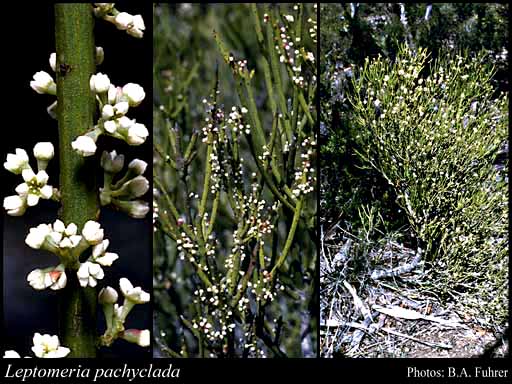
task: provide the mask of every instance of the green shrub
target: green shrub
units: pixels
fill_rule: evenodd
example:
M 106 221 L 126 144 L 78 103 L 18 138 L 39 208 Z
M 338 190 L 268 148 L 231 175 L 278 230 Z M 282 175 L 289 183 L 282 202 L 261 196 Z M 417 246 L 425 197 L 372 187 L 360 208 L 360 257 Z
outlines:
M 508 96 L 502 93 L 497 95 L 491 83 L 493 69 L 487 65 L 483 55 L 442 55 L 434 62 L 429 62 L 426 50 L 420 49 L 415 53 L 402 46 L 394 63 L 380 57 L 367 61 L 354 81 L 354 91 L 350 98 L 354 111 L 352 124 L 356 130 L 360 158 L 384 177 L 397 195 L 396 202 L 404 210 L 421 246 L 425 248 L 427 260 L 434 263 L 438 291 L 481 292 L 483 301 L 493 307 L 489 311 L 500 316 L 506 311 L 506 290 L 508 258 L 508 190 L 507 164 L 496 164 L 502 146 L 507 145 L 508 111 Z

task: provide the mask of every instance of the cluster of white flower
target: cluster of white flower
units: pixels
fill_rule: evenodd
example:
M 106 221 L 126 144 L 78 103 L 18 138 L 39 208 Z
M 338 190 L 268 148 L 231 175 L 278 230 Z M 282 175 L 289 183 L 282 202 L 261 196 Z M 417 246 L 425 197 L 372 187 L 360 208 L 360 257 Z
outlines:
M 285 64 L 289 67 L 293 83 L 302 88 L 307 84 L 307 83 L 303 74 L 302 63 L 309 63 L 314 66 L 315 58 L 314 53 L 301 46 L 301 36 L 293 36 L 293 25 L 291 24 L 295 22 L 293 15 L 284 15 L 285 19 L 288 23 L 288 25 L 283 25 L 276 30 L 277 42 L 275 48 L 279 56 L 280 62 Z
M 15 190 L 18 194 L 4 198 L 4 207 L 9 215 L 14 216 L 19 216 L 23 215 L 28 207 L 37 205 L 40 199 L 49 199 L 54 197 L 54 190 L 52 186 L 47 184 L 49 177 L 46 171 L 47 163 L 54 157 L 54 146 L 49 142 L 39 142 L 33 147 L 33 152 L 38 164 L 38 171 L 36 175 L 29 164 L 29 157 L 25 150 L 17 148 L 14 154 L 8 154 L 4 167 L 9 171 L 15 174 L 21 174 L 24 182 L 18 185 Z
M 60 345 L 59 337 L 55 335 L 43 334 L 35 333 L 33 337 L 33 347 L 31 348 L 36 357 L 41 358 L 64 358 L 70 353 L 70 349 L 66 347 Z M 7 350 L 4 354 L 3 358 L 22 358 L 17 351 L 11 350 Z M 25 356 L 25 358 L 30 358 L 30 356 Z
M 102 73 L 98 73 L 91 76 L 90 81 L 90 89 L 96 96 L 100 113 L 100 117 L 96 126 L 90 131 L 85 134 L 80 136 L 72 142 L 72 148 L 81 155 L 85 157 L 94 155 L 96 151 L 96 141 L 100 135 L 105 134 L 122 140 L 131 145 L 140 145 L 144 143 L 149 134 L 145 124 L 137 123 L 135 119 L 130 119 L 126 115 L 130 107 L 136 107 L 145 99 L 145 91 L 140 85 L 133 83 L 129 83 L 120 88 L 111 83 L 108 76 Z
M 115 7 L 115 3 L 94 3 L 94 8 L 93 10 L 96 17 L 101 18 L 115 25 L 120 30 L 125 30 L 130 35 L 137 38 L 142 38 L 145 28 L 144 20 L 141 15 L 134 15 L 124 12 L 119 12 Z
M 101 158 L 101 165 L 104 170 L 104 185 L 100 190 L 100 201 L 102 206 L 111 204 L 120 210 L 125 212 L 130 216 L 136 218 L 144 218 L 149 210 L 149 204 L 142 200 L 137 199 L 146 193 L 149 188 L 149 182 L 146 177 L 142 176 L 147 167 L 147 163 L 143 160 L 137 159 L 132 160 L 129 164 L 125 175 L 115 182 L 113 182 L 114 175 L 120 172 L 124 165 L 124 156 L 114 151 L 110 152 L 104 151 Z
M 126 278 L 121 278 L 119 282 L 120 288 L 124 298 L 123 305 L 119 306 L 117 303 L 118 299 L 118 294 L 116 290 L 109 286 L 102 289 L 98 296 L 98 301 L 102 306 L 107 326 L 105 333 L 102 338 L 105 345 L 109 345 L 117 338 L 122 338 L 127 341 L 137 344 L 142 347 L 146 347 L 150 345 L 150 331 L 146 329 L 145 330 L 131 329 L 125 330 L 124 324 L 128 315 L 134 306 L 138 304 L 143 304 L 149 302 L 150 298 L 150 294 L 142 290 L 141 287 L 134 287 L 130 281 Z
M 65 268 L 63 264 L 59 264 L 58 266 L 54 267 L 50 267 L 42 269 L 36 269 L 29 273 L 27 280 L 32 287 L 37 290 L 43 290 L 49 288 L 53 290 L 57 290 L 61 289 L 65 287 L 67 283 L 67 277 L 65 272 Z
M 89 220 L 84 226 L 81 235 L 77 234 L 78 228 L 73 222 L 66 227 L 62 221 L 57 220 L 52 224 L 41 224 L 35 228 L 31 228 L 25 240 L 26 244 L 32 248 L 50 251 L 58 256 L 62 263 L 57 266 L 43 269 L 37 269 L 29 273 L 27 280 L 34 289 L 41 290 L 48 288 L 55 290 L 65 288 L 67 281 L 64 265 L 70 265 L 77 262 L 79 255 L 92 246 L 92 254 L 86 262 L 80 264 L 77 274 L 81 287 L 96 286 L 96 281 L 104 277 L 102 266 L 110 266 L 119 256 L 115 253 L 106 252 L 110 241 L 103 239 L 104 232 L 99 223 Z
M 303 149 L 303 153 L 301 155 L 301 167 L 295 171 L 295 186 L 292 191 L 293 195 L 296 197 L 310 193 L 314 191 L 316 183 L 316 171 L 314 166 L 311 161 L 314 154 L 314 149 L 316 142 L 311 138 L 305 138 L 301 145 Z

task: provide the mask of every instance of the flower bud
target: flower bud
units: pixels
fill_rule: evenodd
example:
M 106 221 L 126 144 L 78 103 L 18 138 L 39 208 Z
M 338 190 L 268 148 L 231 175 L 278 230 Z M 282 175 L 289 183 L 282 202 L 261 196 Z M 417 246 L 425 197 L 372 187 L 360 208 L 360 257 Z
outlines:
M 55 73 L 56 69 L 56 53 L 54 52 L 50 54 L 49 61 L 50 66 Z
M 26 210 L 27 206 L 26 202 L 26 198 L 22 197 L 18 195 L 9 196 L 4 198 L 3 206 L 9 216 L 20 216 L 24 214 Z
M 96 47 L 95 56 L 95 61 L 96 65 L 100 65 L 103 63 L 104 59 L 104 51 L 102 47 L 100 46 L 98 47 Z
M 124 165 L 124 155 L 120 154 L 118 156 L 115 150 L 111 152 L 104 151 L 101 157 L 100 163 L 102 168 L 107 172 L 114 174 L 120 172 Z
M 149 188 L 149 183 L 147 179 L 143 176 L 139 175 L 128 181 L 123 184 L 121 188 L 111 195 L 117 197 L 121 197 L 127 199 L 131 199 L 142 196 L 146 193 Z
M 108 103 L 114 105 L 119 101 L 122 96 L 122 89 L 111 84 L 108 91 Z
M 47 160 L 45 161 L 51 160 L 54 156 L 54 147 L 52 143 L 50 142 L 39 142 L 34 146 L 33 150 L 34 156 L 35 156 L 37 160 Z
M 116 303 L 118 299 L 118 295 L 117 291 L 113 288 L 109 286 L 107 286 L 100 290 L 98 297 L 98 300 L 100 304 L 112 304 Z
M 94 155 L 96 151 L 96 144 L 94 140 L 90 136 L 82 135 L 83 136 L 78 136 L 76 140 L 71 143 L 73 149 L 78 152 L 81 156 L 85 157 Z
M 128 129 L 135 124 L 135 120 L 132 120 L 125 116 L 119 117 L 121 118 L 116 119 L 116 121 L 119 125 L 119 126 L 122 130 L 126 130 Z
M 128 111 L 129 107 L 129 103 L 125 101 L 117 103 L 114 107 L 113 107 L 115 111 L 116 115 L 125 115 Z
M 57 120 L 57 107 L 58 105 L 57 101 L 54 101 L 51 105 L 47 107 L 47 112 L 50 117 L 56 120 Z
M 127 83 L 122 89 L 123 94 L 127 99 L 130 107 L 134 107 L 139 105 L 145 97 L 145 93 L 143 88 L 139 85 L 134 83 Z
M 85 223 L 82 232 L 82 234 L 86 241 L 94 245 L 98 244 L 102 242 L 104 236 L 104 232 L 99 223 L 95 221 L 90 220 Z
M 146 329 L 144 330 L 132 329 L 128 329 L 123 332 L 122 337 L 125 340 L 129 342 L 137 344 L 142 347 L 148 347 L 150 344 L 150 331 Z
M 52 77 L 46 71 L 40 71 L 33 75 L 33 79 L 30 83 L 31 88 L 40 94 L 49 94 L 56 95 L 56 85 Z
M 21 357 L 16 351 L 12 350 L 8 350 L 6 351 L 5 352 L 3 358 L 21 358 Z
M 135 123 L 128 129 L 128 133 L 127 142 L 130 145 L 139 145 L 144 143 L 149 133 L 147 129 L 144 124 L 139 123 Z
M 118 125 L 116 121 L 110 120 L 104 123 L 104 130 L 111 134 L 114 134 L 117 130 Z
M 149 206 L 147 202 L 140 200 L 127 201 L 114 199 L 112 203 L 116 206 L 122 211 L 126 212 L 130 217 L 137 218 L 144 218 L 149 211 Z
M 110 87 L 110 80 L 108 76 L 104 74 L 100 73 L 95 74 L 91 75 L 90 82 L 90 88 L 92 92 L 99 93 L 103 93 L 108 91 Z
M 133 173 L 137 175 L 141 175 L 145 172 L 147 165 L 148 164 L 144 161 L 139 159 L 134 159 L 129 163 L 128 167 Z
M 107 120 L 113 117 L 115 113 L 114 111 L 114 107 L 112 105 L 108 104 L 107 104 L 103 106 L 102 111 L 102 118 L 105 120 Z

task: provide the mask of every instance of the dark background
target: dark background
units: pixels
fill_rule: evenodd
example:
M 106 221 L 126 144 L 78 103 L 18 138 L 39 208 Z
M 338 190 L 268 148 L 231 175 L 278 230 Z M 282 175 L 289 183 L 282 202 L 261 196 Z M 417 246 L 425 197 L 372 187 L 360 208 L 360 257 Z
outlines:
M 31 165 L 36 171 L 36 165 L 32 150 L 34 144 L 40 141 L 50 141 L 55 145 L 56 155 L 47 168 L 50 177 L 49 184 L 58 187 L 58 135 L 57 122 L 48 116 L 46 109 L 56 98 L 52 96 L 38 94 L 28 86 L 34 73 L 43 70 L 55 76 L 48 63 L 49 54 L 55 50 L 53 3 L 34 3 L 27 7 L 16 7 L 10 2 L 5 14 L 24 15 L 16 30 L 11 29 L 7 37 L 3 39 L 4 58 L 2 62 L 4 93 L 3 103 L 4 117 L 3 128 L 2 165 L 8 153 L 14 153 L 15 148 L 24 148 L 29 155 Z M 26 275 L 34 269 L 58 264 L 58 258 L 51 253 L 34 250 L 25 245 L 24 240 L 30 228 L 55 221 L 59 204 L 52 201 L 41 200 L 37 206 L 28 208 L 26 214 L 20 217 L 9 217 L 3 208 L 3 307 L 2 354 L 7 349 L 14 349 L 22 355 L 31 355 L 32 337 L 35 332 L 58 334 L 58 295 L 53 290 L 36 291 L 26 283 Z M 114 85 L 121 86 L 129 82 L 139 83 L 145 89 L 146 99 L 139 107 L 130 109 L 128 116 L 144 124 L 152 132 L 151 106 L 152 84 L 152 3 L 118 5 L 119 10 L 143 16 L 146 27 L 144 39 L 137 39 L 116 28 L 113 24 L 97 19 L 95 28 L 96 46 L 103 46 L 106 60 L 95 71 L 106 73 Z M 124 214 L 105 207 L 101 212 L 100 222 L 105 230 L 105 238 L 110 240 L 109 251 L 118 253 L 120 257 L 111 267 L 104 267 L 106 277 L 98 283 L 98 287 L 109 285 L 119 291 L 119 279 L 126 276 L 134 285 L 152 293 L 151 211 L 145 219 L 133 219 Z M 99 156 L 104 149 L 125 154 L 125 167 L 133 158 L 140 158 L 149 163 L 145 176 L 151 181 L 152 139 L 151 134 L 145 144 L 132 148 L 122 141 L 103 136 L 98 141 L 97 159 L 98 163 L 98 182 L 102 185 L 103 177 L 99 163 Z M 118 339 L 112 349 L 101 349 L 99 356 L 151 357 L 151 348 L 142 348 Z M 128 328 L 151 328 L 152 304 L 135 306 L 125 325 Z M 13 175 L 2 167 L 0 171 L 2 198 L 15 194 L 14 188 L 22 181 L 21 176 Z M 104 317 L 99 307 L 98 325 L 100 333 L 104 332 Z M 151 190 L 142 198 L 150 203 Z

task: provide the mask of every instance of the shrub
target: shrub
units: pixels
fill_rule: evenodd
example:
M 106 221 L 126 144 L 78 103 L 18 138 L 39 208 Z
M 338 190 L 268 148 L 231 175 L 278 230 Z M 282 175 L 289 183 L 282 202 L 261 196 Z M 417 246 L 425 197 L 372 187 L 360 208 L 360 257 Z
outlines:
M 354 109 L 353 126 L 357 132 L 358 154 L 363 161 L 382 175 L 397 195 L 396 202 L 405 212 L 409 222 L 422 247 L 426 249 L 426 258 L 435 265 L 436 287 L 441 293 L 450 290 L 473 292 L 477 289 L 492 314 L 505 316 L 508 255 L 508 193 L 507 162 L 497 159 L 504 154 L 503 147 L 507 146 L 508 108 L 508 96 L 502 93 L 497 95 L 491 83 L 493 69 L 486 62 L 483 55 L 442 55 L 434 62 L 428 62 L 427 50 L 419 49 L 416 53 L 402 46 L 394 63 L 380 57 L 366 62 L 353 83 L 355 92 L 349 97 Z

